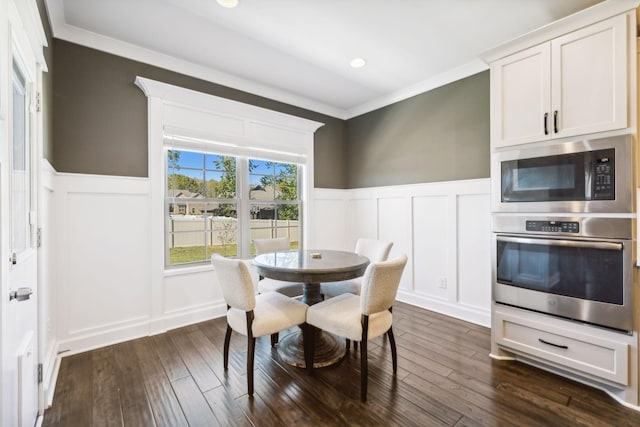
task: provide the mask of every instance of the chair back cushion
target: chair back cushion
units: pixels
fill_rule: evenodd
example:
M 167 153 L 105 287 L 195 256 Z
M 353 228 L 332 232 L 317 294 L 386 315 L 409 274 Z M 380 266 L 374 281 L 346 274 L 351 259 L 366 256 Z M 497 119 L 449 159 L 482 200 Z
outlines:
M 258 239 L 253 239 L 253 243 L 256 250 L 256 254 L 260 255 L 260 254 L 279 251 L 288 250 L 290 249 L 290 242 L 287 236 L 280 238 Z
M 246 311 L 254 310 L 256 303 L 255 292 L 250 272 L 248 267 L 242 260 L 225 258 L 215 253 L 211 258 L 225 301 L 231 307 Z
M 374 239 L 363 238 L 359 238 L 356 244 L 355 252 L 360 255 L 367 257 L 371 263 L 373 263 L 387 260 L 393 243 L 391 242 L 387 242 Z
M 362 284 L 360 306 L 362 313 L 366 315 L 370 315 L 384 311 L 389 309 L 394 303 L 402 274 L 407 261 L 407 256 L 404 254 L 392 260 L 386 261 L 376 262 L 369 264 L 364 274 Z

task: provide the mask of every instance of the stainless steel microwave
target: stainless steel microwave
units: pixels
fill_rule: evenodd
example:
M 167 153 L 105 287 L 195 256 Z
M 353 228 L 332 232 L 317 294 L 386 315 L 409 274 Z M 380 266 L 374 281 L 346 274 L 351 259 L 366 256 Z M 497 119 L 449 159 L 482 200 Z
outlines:
M 494 212 L 564 212 L 583 213 L 592 212 L 629 213 L 633 212 L 632 176 L 632 137 L 628 135 L 560 143 L 492 152 L 492 205 Z

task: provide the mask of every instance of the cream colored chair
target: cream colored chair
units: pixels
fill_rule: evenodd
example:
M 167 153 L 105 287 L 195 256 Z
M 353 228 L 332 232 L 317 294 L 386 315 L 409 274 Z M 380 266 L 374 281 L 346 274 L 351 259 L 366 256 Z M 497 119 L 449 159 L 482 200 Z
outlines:
M 374 263 L 387 260 L 393 243 L 374 239 L 364 238 L 359 238 L 356 244 L 355 253 L 367 257 L 371 263 Z M 362 281 L 362 277 L 352 279 L 344 281 L 321 283 L 321 292 L 327 300 L 328 299 L 346 293 L 359 295 Z
M 368 369 L 367 356 L 367 341 L 385 334 L 388 336 L 391 349 L 394 376 L 397 372 L 397 355 L 395 341 L 392 330 L 392 306 L 395 300 L 400 280 L 407 261 L 406 254 L 392 260 L 373 263 L 368 266 L 364 274 L 360 296 L 347 293 L 310 306 L 307 311 L 307 324 L 312 327 L 319 328 L 333 334 L 344 337 L 348 340 L 360 341 L 361 373 L 361 401 L 366 402 Z M 314 333 L 313 328 L 309 328 L 307 343 L 307 360 L 313 360 L 313 341 Z M 312 374 L 314 364 L 307 364 L 307 368 Z
M 303 284 L 299 283 L 282 281 L 260 277 L 258 284 L 258 289 L 259 293 L 274 291 L 291 297 L 297 297 L 303 294 Z M 257 255 L 265 253 L 280 251 L 286 251 L 290 249 L 290 240 L 286 237 L 278 238 L 254 239 L 253 242 Z
M 273 343 L 273 335 L 281 331 L 305 323 L 308 305 L 275 292 L 268 292 L 256 295 L 251 276 L 247 266 L 242 260 L 225 258 L 219 255 L 213 255 L 211 259 L 227 305 L 227 327 L 224 344 L 224 369 L 228 369 L 229 347 L 232 330 L 247 337 L 247 374 L 248 394 L 252 396 L 254 389 L 253 372 L 255 345 L 255 338 L 271 334 Z M 307 340 L 306 328 L 306 324 L 303 328 L 303 340 Z

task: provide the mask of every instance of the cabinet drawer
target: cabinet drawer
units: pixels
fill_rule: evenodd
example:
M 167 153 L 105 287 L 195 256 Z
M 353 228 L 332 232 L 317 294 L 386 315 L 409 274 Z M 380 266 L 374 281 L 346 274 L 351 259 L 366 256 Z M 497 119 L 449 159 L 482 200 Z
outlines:
M 561 365 L 565 367 L 624 385 L 628 385 L 628 344 L 624 342 L 619 342 L 598 336 L 585 334 L 508 314 L 496 312 L 495 317 L 495 340 L 498 345 L 515 351 L 522 354 L 531 356 Z

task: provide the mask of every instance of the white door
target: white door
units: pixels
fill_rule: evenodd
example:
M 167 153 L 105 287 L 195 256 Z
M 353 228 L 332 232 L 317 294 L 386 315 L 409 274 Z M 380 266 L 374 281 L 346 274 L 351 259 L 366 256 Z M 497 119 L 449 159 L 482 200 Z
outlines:
M 545 43 L 525 50 L 497 61 L 491 64 L 491 143 L 494 148 L 548 139 L 551 137 L 551 119 L 549 115 L 550 97 L 550 43 Z
M 552 114 L 557 114 L 557 131 L 552 137 L 565 137 L 618 129 L 627 127 L 627 74 L 628 70 L 627 51 L 627 15 L 620 15 L 558 38 L 552 41 L 552 96 Z
M 0 170 L 2 234 L 2 295 L 2 418 L 0 424 L 4 426 L 34 427 L 38 414 L 38 361 L 37 252 L 35 247 L 36 213 L 35 183 L 36 121 L 33 98 L 36 65 L 22 55 L 14 43 L 8 69 L 8 111 L 5 130 L 8 144 L 2 144 L 0 151 Z

